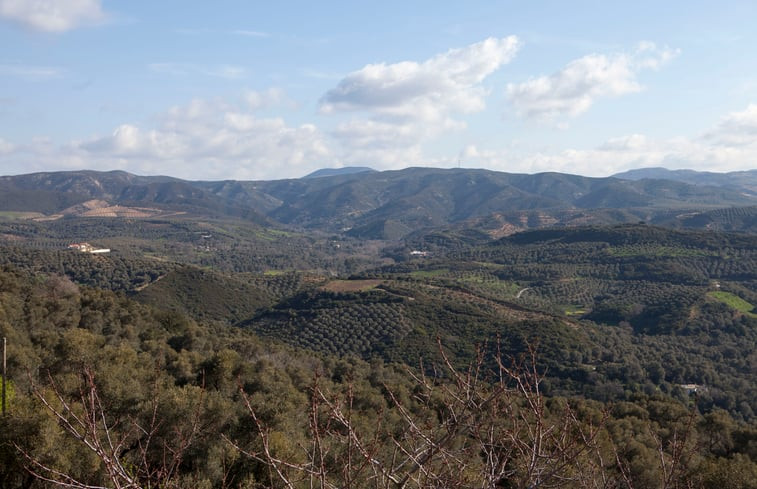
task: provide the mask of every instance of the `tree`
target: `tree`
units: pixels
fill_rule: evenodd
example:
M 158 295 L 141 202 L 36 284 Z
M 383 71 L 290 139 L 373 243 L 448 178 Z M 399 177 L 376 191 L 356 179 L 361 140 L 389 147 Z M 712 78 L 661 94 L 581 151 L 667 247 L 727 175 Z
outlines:
M 317 376 L 310 390 L 309 416 L 306 438 L 295 447 L 282 445 L 272 429 L 263 422 L 248 395 L 240 388 L 247 409 L 256 430 L 257 442 L 248 448 L 229 440 L 242 453 L 267 469 L 269 487 L 368 488 L 559 487 L 570 484 L 576 487 L 608 487 L 607 473 L 617 462 L 602 459 L 600 434 L 607 415 L 594 422 L 580 420 L 570 403 L 565 402 L 550 411 L 540 390 L 541 377 L 537 371 L 533 350 L 519 362 L 507 366 L 499 356 L 495 373 L 486 371 L 483 353 L 479 352 L 476 362 L 464 371 L 456 369 L 440 346 L 443 362 L 436 376 L 410 373 L 415 383 L 412 399 L 407 400 L 386 385 L 385 391 L 392 404 L 368 424 L 354 407 L 355 399 L 352 387 L 341 393 L 331 393 Z
M 96 472 L 87 474 L 88 480 L 59 468 L 22 446 L 15 445 L 27 461 L 27 469 L 38 479 L 58 486 L 82 489 L 90 489 L 110 486 L 119 489 L 139 489 L 152 487 L 179 488 L 181 464 L 187 451 L 199 433 L 203 402 L 202 395 L 196 399 L 194 413 L 184 422 L 168 422 L 160 417 L 158 383 L 156 382 L 147 418 L 143 420 L 133 417 L 121 418 L 109 416 L 99 393 L 94 373 L 90 368 L 85 368 L 82 374 L 78 395 L 70 399 L 49 375 L 46 389 L 32 382 L 32 392 L 53 417 L 66 434 L 74 439 L 99 462 Z M 170 436 L 166 436 L 166 425 L 169 425 Z

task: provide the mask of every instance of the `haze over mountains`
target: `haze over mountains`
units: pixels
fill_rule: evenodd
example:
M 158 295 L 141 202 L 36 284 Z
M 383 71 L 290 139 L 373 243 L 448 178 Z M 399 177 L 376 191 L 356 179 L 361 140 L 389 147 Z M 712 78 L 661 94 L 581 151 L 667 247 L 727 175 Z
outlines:
M 73 216 L 146 217 L 178 212 L 191 215 L 238 218 L 260 223 L 336 233 L 344 233 L 363 238 L 399 239 L 417 229 L 442 226 L 475 226 L 494 234 L 508 234 L 523 229 L 556 225 L 578 225 L 644 221 L 657 224 L 736 230 L 754 230 L 757 201 L 757 170 L 720 174 L 680 170 L 642 169 L 604 178 L 594 178 L 560 173 L 516 174 L 474 169 L 409 168 L 404 170 L 379 172 L 362 167 L 335 170 L 325 169 L 299 179 L 264 181 L 190 181 L 164 176 L 139 176 L 121 171 L 101 172 L 89 171 L 55 172 L 0 177 L 0 211 L 34 213 L 29 217 L 50 218 Z M 742 209 L 734 220 L 734 212 L 724 213 L 723 209 Z

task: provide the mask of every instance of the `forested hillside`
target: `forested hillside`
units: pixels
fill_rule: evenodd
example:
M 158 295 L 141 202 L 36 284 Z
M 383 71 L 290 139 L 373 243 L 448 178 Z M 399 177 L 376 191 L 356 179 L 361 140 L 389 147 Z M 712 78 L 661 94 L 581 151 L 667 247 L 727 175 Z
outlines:
M 3 263 L 35 273 L 65 276 L 78 284 L 121 292 L 143 303 L 205 323 L 249 329 L 256 334 L 328 355 L 349 355 L 415 365 L 420 357 L 438 360 L 436 341 L 439 337 L 458 367 L 475 359 L 477 344 L 512 356 L 524 351 L 529 344 L 539 345 L 545 392 L 583 396 L 604 401 L 631 399 L 635 394 L 663 392 L 688 402 L 690 386 L 698 386 L 697 405 L 703 410 L 720 407 L 740 419 L 753 420 L 757 411 L 757 388 L 753 381 L 757 339 L 756 247 L 753 235 L 674 231 L 645 225 L 559 229 L 527 232 L 494 241 L 479 233 L 436 232 L 417 236 L 400 247 L 391 243 L 382 250 L 344 240 L 309 241 L 305 236 L 236 230 L 230 235 L 218 224 L 208 240 L 180 222 L 149 225 L 149 236 L 139 236 L 139 228 L 123 227 L 132 234 L 119 236 L 117 226 L 103 242 L 126 245 L 100 257 L 74 251 L 23 246 L 7 247 L 2 255 Z M 159 237 L 160 249 L 145 237 Z M 287 248 L 294 258 L 287 262 Z
M 513 363 L 503 355 L 500 369 L 474 362 L 474 370 L 456 370 L 441 360 L 433 377 L 421 377 L 416 369 L 359 360 L 307 354 L 258 339 L 241 329 L 208 325 L 135 303 L 114 293 L 78 286 L 64 277 L 33 274 L 5 268 L 0 273 L 0 325 L 9 345 L 7 413 L 2 417 L 0 479 L 4 487 L 46 487 L 43 479 L 69 485 L 148 487 L 285 487 L 345 485 L 372 487 L 403 479 L 405 487 L 532 486 L 536 481 L 567 487 L 591 487 L 609 482 L 616 486 L 649 487 L 664 481 L 663 487 L 751 487 L 757 474 L 754 426 L 740 423 L 721 410 L 700 412 L 661 393 L 637 393 L 631 401 L 609 404 L 541 395 L 530 355 Z
M 663 173 L 660 178 L 594 178 L 552 172 L 529 175 L 470 169 L 411 168 L 395 171 L 362 171 L 358 169 L 316 173 L 314 177 L 266 181 L 188 181 L 167 177 L 144 177 L 122 172 L 56 172 L 0 177 L 0 216 L 20 216 L 40 220 L 53 220 L 77 217 L 163 218 L 181 216 L 192 218 L 235 219 L 265 227 L 345 234 L 363 239 L 400 239 L 417 230 L 445 226 L 480 227 L 491 233 L 509 234 L 521 230 L 554 226 L 593 225 L 644 222 L 658 224 L 755 232 L 754 221 L 710 212 L 729 209 L 753 208 L 757 202 L 752 173 L 712 175 L 690 171 L 684 179 L 679 173 Z
M 488 214 L 450 224 L 447 220 L 395 221 L 391 213 L 328 233 L 256 220 L 191 214 L 186 206 L 139 217 L 137 207 L 109 209 L 114 215 L 44 217 L 6 213 L 0 221 L 0 332 L 8 339 L 8 410 L 2 421 L 2 487 L 260 487 L 598 487 L 753 487 L 757 475 L 757 236 L 718 230 L 751 228 L 751 207 L 688 212 L 661 207 L 657 216 L 667 227 L 640 223 L 641 209 L 545 209 Z M 334 195 L 329 179 L 375 178 L 380 172 L 307 179 L 318 183 L 278 182 L 278 196 L 292 200 L 298 191 L 319 188 L 330 206 L 352 212 L 353 198 L 375 198 L 357 183 Z M 546 175 L 520 181 L 518 192 L 566 192 L 587 181 Z M 446 192 L 433 171 L 427 180 L 410 182 L 402 192 Z M 239 199 L 231 185 L 207 186 L 204 191 Z M 91 254 L 68 246 L 85 242 L 110 252 Z M 170 180 L 135 182 L 176 190 L 183 185 Z M 81 179 L 71 177 L 71 191 L 86 191 Z M 683 230 L 689 218 L 709 230 Z M 113 174 L 119 185 L 131 186 L 128 176 Z M 281 207 L 283 201 L 260 196 L 262 202 Z M 362 232 L 395 239 L 366 240 Z M 474 207 L 454 211 L 469 216 Z

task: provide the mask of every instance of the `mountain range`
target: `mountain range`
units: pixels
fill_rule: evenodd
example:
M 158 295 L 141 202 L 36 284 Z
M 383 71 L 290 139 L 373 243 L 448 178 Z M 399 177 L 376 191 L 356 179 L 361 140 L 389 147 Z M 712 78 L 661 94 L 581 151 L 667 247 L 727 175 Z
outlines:
M 139 176 L 120 171 L 101 172 L 91 171 L 53 172 L 0 177 L 0 213 L 26 213 L 36 219 L 51 219 L 74 216 L 145 217 L 172 214 L 241 219 L 269 226 L 340 233 L 363 238 L 394 239 L 403 237 L 416 230 L 434 227 L 477 227 L 495 235 L 504 235 L 524 229 L 557 225 L 582 225 L 641 221 L 683 227 L 705 227 L 734 230 L 754 230 L 757 216 L 757 170 L 720 174 L 686 170 L 642 169 L 602 178 L 557 173 L 515 174 L 475 169 L 408 168 L 403 170 L 378 172 L 368 168 L 356 168 L 320 171 L 299 179 L 264 181 L 190 181 L 164 176 Z
M 622 173 L 615 174 L 614 177 L 631 180 L 654 179 L 661 179 L 672 180 L 697 185 L 710 185 L 726 187 L 739 191 L 745 190 L 751 193 L 757 192 L 757 170 L 739 171 L 720 173 L 704 171 L 685 170 L 670 170 L 663 168 L 658 167 L 654 168 L 646 168 L 630 170 Z

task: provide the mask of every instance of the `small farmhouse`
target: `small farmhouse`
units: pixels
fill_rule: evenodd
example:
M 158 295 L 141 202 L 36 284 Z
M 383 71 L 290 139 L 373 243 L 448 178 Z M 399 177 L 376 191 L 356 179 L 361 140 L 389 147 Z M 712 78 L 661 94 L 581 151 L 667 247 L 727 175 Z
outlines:
M 94 254 L 98 254 L 109 253 L 111 250 L 107 248 L 96 248 L 88 243 L 84 242 L 82 243 L 74 243 L 69 245 L 68 248 L 77 250 L 81 252 Z

